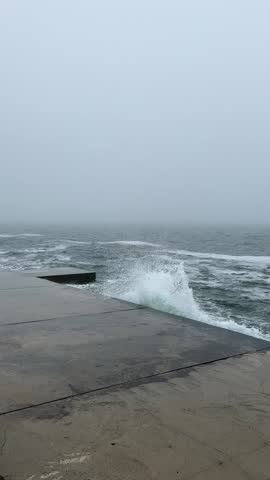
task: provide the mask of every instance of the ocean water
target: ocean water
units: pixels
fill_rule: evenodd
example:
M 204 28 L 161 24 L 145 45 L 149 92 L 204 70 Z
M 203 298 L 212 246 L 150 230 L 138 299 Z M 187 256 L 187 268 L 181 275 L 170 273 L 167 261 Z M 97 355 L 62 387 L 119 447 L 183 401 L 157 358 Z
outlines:
M 0 271 L 10 271 L 67 266 L 93 270 L 97 272 L 97 283 L 77 287 L 152 307 L 156 309 L 270 340 L 270 227 L 254 226 L 181 226 L 163 225 L 147 226 L 143 225 L 93 226 L 89 225 L 49 226 L 13 226 L 1 225 L 0 230 Z

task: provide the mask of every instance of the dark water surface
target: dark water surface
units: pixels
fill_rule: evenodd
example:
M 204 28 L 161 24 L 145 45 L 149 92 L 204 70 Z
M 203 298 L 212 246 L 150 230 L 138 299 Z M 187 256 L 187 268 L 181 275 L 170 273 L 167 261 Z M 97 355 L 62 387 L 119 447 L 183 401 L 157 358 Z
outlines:
M 1 225 L 0 230 L 0 270 L 14 270 L 37 269 L 48 267 L 71 266 L 97 271 L 97 284 L 82 287 L 120 298 L 151 306 L 155 308 L 245 333 L 270 339 L 270 227 L 254 226 L 239 227 L 235 226 L 173 226 L 169 225 L 149 226 L 120 226 L 80 226 L 76 225 L 62 226 L 14 226 Z

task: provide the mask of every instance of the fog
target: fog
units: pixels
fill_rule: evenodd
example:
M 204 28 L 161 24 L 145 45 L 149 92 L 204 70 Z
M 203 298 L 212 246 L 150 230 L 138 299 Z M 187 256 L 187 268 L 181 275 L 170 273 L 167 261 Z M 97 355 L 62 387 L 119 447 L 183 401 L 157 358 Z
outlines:
M 192 0 L 188 2 L 180 0 L 100 0 L 95 2 L 60 0 L 11 0 L 1 3 L 0 34 L 0 156 L 1 161 L 0 204 L 0 221 L 80 221 L 84 222 L 111 221 L 149 221 L 269 223 L 270 187 L 270 96 L 269 27 L 270 5 L 268 0 Z

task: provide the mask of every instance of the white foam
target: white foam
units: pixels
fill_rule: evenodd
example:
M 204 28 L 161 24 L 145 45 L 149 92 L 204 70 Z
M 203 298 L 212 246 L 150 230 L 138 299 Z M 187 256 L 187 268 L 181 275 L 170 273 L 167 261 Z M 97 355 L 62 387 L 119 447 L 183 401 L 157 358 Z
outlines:
M 259 256 L 231 255 L 211 253 L 204 252 L 200 252 L 185 250 L 181 250 L 165 250 L 167 253 L 176 255 L 187 256 L 204 259 L 213 260 L 235 261 L 239 262 L 260 264 L 265 265 L 270 265 L 270 256 Z M 166 248 L 160 244 L 148 242 L 139 241 L 135 240 L 118 240 L 116 241 L 98 242 L 99 244 L 106 245 L 115 245 L 137 246 L 139 247 L 148 246 L 156 248 Z
M 256 299 L 265 301 L 269 299 L 269 290 L 267 286 L 267 290 L 262 288 L 256 287 L 249 287 L 251 288 L 246 287 L 242 295 L 246 296 L 246 295 L 252 300 L 256 300 Z
M 40 237 L 44 236 L 42 234 L 30 233 L 13 234 L 6 233 L 8 234 L 0 234 L 0 237 L 3 238 L 21 237 Z
M 10 238 L 15 237 L 18 235 L 10 234 L 0 234 L 0 238 Z
M 249 270 L 250 269 L 246 270 L 243 268 L 242 268 L 239 270 L 235 270 L 228 268 L 226 268 L 222 265 L 218 267 L 215 265 L 211 265 L 210 264 L 209 269 L 213 275 L 220 277 L 221 276 L 229 276 L 233 275 L 237 277 L 238 276 L 245 276 L 249 274 Z M 262 275 L 256 271 L 255 272 L 256 275 Z
M 161 270 L 147 271 L 143 270 L 135 273 L 134 279 L 129 286 L 128 291 L 124 292 L 122 296 L 123 299 L 164 311 L 203 321 L 208 321 L 208 315 L 200 309 L 198 305 L 194 299 L 192 290 L 189 286 L 187 277 L 182 263 L 177 267 L 167 271 Z
M 89 245 L 93 243 L 90 241 L 82 241 L 68 240 L 64 240 L 68 243 L 75 244 L 76 246 L 76 244 L 80 245 L 89 244 Z
M 257 263 L 266 265 L 270 264 L 270 256 L 238 256 L 221 254 L 209 253 L 200 252 L 196 252 L 185 250 L 168 250 L 168 253 L 176 254 L 184 256 L 189 256 L 199 258 L 211 259 L 215 259 L 227 261 L 233 261 L 249 263 Z
M 42 248 L 31 248 L 29 249 L 19 250 L 20 252 L 32 254 L 36 254 L 46 252 L 46 249 Z
M 260 269 L 246 269 L 243 267 L 240 271 L 236 271 L 228 269 L 217 268 L 212 266 L 210 270 L 218 279 L 221 279 L 221 282 L 228 281 L 228 277 L 233 281 L 237 280 L 241 283 L 242 282 L 261 283 L 265 281 L 268 277 L 263 273 L 262 273 Z
M 24 233 L 22 234 L 17 234 L 17 236 L 21 236 L 32 237 L 40 237 L 44 236 L 43 234 L 33 233 Z
M 67 246 L 66 244 L 61 244 L 51 247 L 45 249 L 45 251 L 53 252 L 54 251 L 61 251 L 66 250 Z
M 147 242 L 132 240 L 129 241 L 125 240 L 120 240 L 116 241 L 114 241 L 100 242 L 97 243 L 104 245 L 109 244 L 107 245 L 112 245 L 116 244 L 117 245 L 136 246 L 140 247 L 145 246 L 156 247 L 154 248 L 161 247 L 161 246 L 162 245 L 158 244 Z
M 221 318 L 218 316 L 214 316 L 204 311 L 194 297 L 192 288 L 189 285 L 189 281 L 182 262 L 166 269 L 161 267 L 153 268 L 148 268 L 143 265 L 136 267 L 123 281 L 119 280 L 113 283 L 106 283 L 103 293 L 112 296 L 135 303 L 150 307 L 158 310 L 173 314 L 234 331 L 260 338 L 270 340 L 270 336 L 264 335 L 259 329 L 238 323 L 233 320 Z
M 57 255 L 57 260 L 62 262 L 66 262 L 71 260 L 71 257 L 67 255 Z
M 36 254 L 49 252 L 60 251 L 66 250 L 67 246 L 68 245 L 62 244 L 54 246 L 48 246 L 33 248 L 28 248 L 19 250 L 15 250 L 18 252 Z
M 248 326 L 243 324 L 239 324 L 236 322 L 230 319 L 224 320 L 226 319 L 218 319 L 220 320 L 211 319 L 208 323 L 215 326 L 240 333 L 257 338 L 262 339 L 269 341 L 270 341 L 270 334 L 264 334 L 257 328 Z

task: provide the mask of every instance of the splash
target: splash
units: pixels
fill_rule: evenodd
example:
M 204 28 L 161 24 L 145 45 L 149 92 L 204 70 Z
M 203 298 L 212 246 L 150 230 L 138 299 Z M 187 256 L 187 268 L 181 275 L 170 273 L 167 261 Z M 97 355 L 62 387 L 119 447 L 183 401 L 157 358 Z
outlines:
M 204 322 L 208 321 L 208 314 L 201 310 L 198 304 L 194 298 L 192 289 L 189 285 L 188 278 L 185 272 L 183 261 L 176 266 L 162 267 L 150 266 L 146 267 L 142 265 L 134 269 L 123 281 L 120 279 L 116 282 L 107 283 L 104 293 L 118 298 L 166 312 L 187 317 L 196 320 Z
M 165 266 L 163 265 L 142 265 L 138 266 L 129 273 L 125 272 L 120 272 L 119 278 L 107 282 L 103 288 L 101 293 L 117 298 L 165 312 L 227 329 L 266 340 L 270 340 L 270 336 L 264 334 L 257 328 L 238 323 L 231 319 L 227 319 L 217 315 L 213 315 L 203 310 L 195 298 L 186 273 L 183 261 L 178 264 Z

